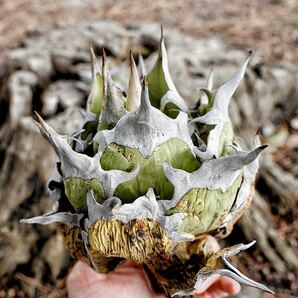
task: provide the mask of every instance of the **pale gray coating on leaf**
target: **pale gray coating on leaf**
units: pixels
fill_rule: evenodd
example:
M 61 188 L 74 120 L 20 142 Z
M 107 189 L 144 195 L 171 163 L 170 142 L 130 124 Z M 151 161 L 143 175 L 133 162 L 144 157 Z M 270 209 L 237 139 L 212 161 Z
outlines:
M 173 296 L 179 295 L 183 296 L 192 295 L 200 291 L 205 281 L 212 276 L 215 275 L 227 276 L 237 281 L 242 284 L 260 289 L 261 290 L 271 293 L 275 293 L 267 287 L 250 279 L 244 275 L 227 260 L 227 258 L 235 255 L 242 251 L 247 249 L 254 245 L 256 241 L 252 241 L 252 242 L 246 245 L 242 244 L 237 245 L 227 249 L 227 252 L 220 258 L 229 269 L 216 269 L 205 272 L 199 272 L 196 277 L 196 282 L 193 289 L 187 290 L 177 291 Z
M 102 169 L 100 164 L 101 152 L 97 153 L 94 157 L 90 157 L 84 154 L 78 153 L 73 150 L 67 142 L 66 139 L 59 135 L 39 116 L 38 117 L 40 122 L 38 125 L 43 136 L 47 139 L 54 149 L 58 156 L 61 162 L 61 169 L 63 174 L 63 178 L 78 178 L 86 180 L 95 179 L 101 183 L 104 189 L 107 198 L 111 197 L 118 185 L 136 177 L 139 171 L 139 166 L 131 172 L 127 172 L 119 170 L 114 170 L 106 171 Z
M 167 203 L 165 200 L 165 204 L 169 204 L 168 208 L 174 207 L 181 198 L 191 189 L 199 188 L 216 189 L 226 192 L 237 178 L 240 174 L 243 167 L 248 165 L 255 160 L 263 149 L 268 146 L 265 145 L 248 152 L 239 152 L 231 156 L 221 157 L 203 162 L 200 168 L 196 171 L 191 173 L 178 169 L 173 168 L 167 164 L 163 164 L 165 174 L 168 179 L 174 186 L 174 192 L 173 199 Z
M 108 67 L 107 60 L 104 50 L 103 52 L 102 75 L 103 79 L 104 99 L 100 116 L 99 123 L 103 123 L 109 125 L 115 125 L 127 112 L 124 106 L 124 102 L 119 93 L 112 79 Z
M 237 88 L 241 81 L 244 76 L 246 68 L 250 59 L 251 53 L 249 53 L 245 60 L 241 65 L 235 74 L 224 84 L 217 90 L 216 89 L 215 94 L 214 103 L 210 111 L 208 111 L 205 115 L 194 118 L 192 121 L 206 124 L 211 125 L 215 125 L 215 128 L 211 130 L 208 136 L 207 142 L 207 146 L 206 151 L 203 151 L 196 149 L 195 152 L 198 157 L 202 159 L 209 159 L 214 156 L 218 158 L 221 153 L 219 149 L 220 141 L 220 136 L 225 124 L 226 123 L 230 123 L 230 119 L 228 113 L 228 109 L 230 101 Z
M 21 223 L 34 224 L 40 224 L 45 225 L 53 223 L 63 223 L 69 226 L 70 227 L 80 227 L 80 221 L 84 216 L 85 215 L 76 213 L 74 214 L 67 212 L 58 212 L 59 208 L 59 203 L 58 201 L 54 202 L 54 203 L 51 211 L 43 215 L 27 219 L 23 219 L 20 221 Z
M 157 146 L 171 139 L 176 138 L 185 142 L 192 151 L 193 147 L 193 144 L 188 131 L 187 114 L 183 112 L 179 113 L 176 119 L 172 119 L 170 118 L 160 111 L 152 106 L 149 100 L 148 88 L 145 82 L 142 89 L 141 103 L 136 111 L 126 114 L 116 125 L 112 130 L 105 130 L 97 132 L 94 138 L 94 141 L 99 144 L 99 151 L 104 151 L 107 146 L 113 143 L 127 147 L 137 149 L 145 157 L 150 156 Z
M 83 126 L 88 122 L 96 121 L 98 116 L 95 114 L 89 111 L 85 111 L 84 120 L 82 127 Z
M 135 219 L 151 219 L 159 223 L 164 229 L 168 237 L 172 239 L 175 245 L 179 242 L 194 239 L 193 235 L 179 232 L 178 229 L 185 215 L 181 213 L 178 213 L 171 216 L 165 216 L 165 210 L 162 204 L 157 200 L 152 188 L 149 189 L 146 195 L 140 197 L 133 202 L 128 204 L 122 204 L 121 200 L 115 197 L 111 197 L 101 204 L 97 203 L 93 194 L 93 192 L 89 192 L 87 196 L 88 218 L 86 225 L 88 228 L 97 221 L 101 219 L 114 220 L 119 220 L 124 223 L 127 223 Z
M 229 223 L 233 221 L 235 214 L 239 213 L 242 209 L 246 207 L 246 202 L 249 198 L 249 194 L 251 190 L 251 185 L 255 180 L 256 175 L 259 167 L 259 160 L 257 157 L 252 163 L 243 168 L 243 180 L 239 189 L 236 197 L 235 202 L 231 210 L 226 217 L 223 222 L 220 228 L 222 228 L 226 227 Z M 260 140 L 258 136 L 256 136 L 253 148 L 256 148 L 260 146 Z
M 178 93 L 171 90 L 168 90 L 166 94 L 161 98 L 160 109 L 162 111 L 163 111 L 168 103 L 171 103 L 175 105 L 182 111 L 186 113 L 189 113 L 189 110 L 184 100 L 181 100 L 181 96 Z
M 106 200 L 101 204 L 97 203 L 95 199 L 95 197 L 93 191 L 89 191 L 87 194 L 87 200 L 88 220 L 88 227 L 89 227 L 95 223 L 100 219 L 106 219 L 111 220 L 112 218 L 112 209 L 122 204 L 120 199 L 116 197 L 111 197 Z

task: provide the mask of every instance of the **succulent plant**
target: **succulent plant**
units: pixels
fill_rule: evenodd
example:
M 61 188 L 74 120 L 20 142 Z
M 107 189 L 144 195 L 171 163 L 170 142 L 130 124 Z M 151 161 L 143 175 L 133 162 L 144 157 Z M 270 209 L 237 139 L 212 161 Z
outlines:
M 257 136 L 253 149 L 245 152 L 236 141 L 228 111 L 230 101 L 245 72 L 251 53 L 246 58 L 234 75 L 218 89 L 212 89 L 212 72 L 195 109 L 190 109 L 178 92 L 169 74 L 167 54 L 162 33 L 158 58 L 152 70 L 147 74 L 140 56 L 139 61 L 142 67 L 138 70 L 131 53 L 129 82 L 126 93 L 119 89 L 111 77 L 106 56 L 103 50 L 101 70 L 92 48 L 92 84 L 86 107 L 85 120 L 81 131 L 74 137 L 70 138 L 59 135 L 38 115 L 38 128 L 54 149 L 58 157 L 57 167 L 49 184 L 49 190 L 54 201 L 53 210 L 44 215 L 22 221 L 26 223 L 50 224 L 55 222 L 64 236 L 66 247 L 72 256 L 85 262 L 99 272 L 109 272 L 124 260 L 129 259 L 144 265 L 167 295 L 188 295 L 197 291 L 206 278 L 214 274 L 226 275 L 242 283 L 268 291 L 267 287 L 250 280 L 238 271 L 227 259 L 252 245 L 241 244 L 214 252 L 210 244 L 210 237 L 222 239 L 230 233 L 234 224 L 248 206 L 253 196 L 255 176 L 258 168 L 258 156 L 266 146 L 260 146 Z

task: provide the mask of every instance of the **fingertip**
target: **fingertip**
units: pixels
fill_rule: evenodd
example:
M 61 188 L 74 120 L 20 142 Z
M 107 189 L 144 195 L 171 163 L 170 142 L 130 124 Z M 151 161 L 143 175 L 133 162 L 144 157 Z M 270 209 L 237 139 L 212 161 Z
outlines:
M 235 295 L 239 293 L 241 291 L 241 287 L 239 283 L 231 278 L 224 276 L 220 278 L 220 282 L 222 290 L 223 290 L 231 295 Z

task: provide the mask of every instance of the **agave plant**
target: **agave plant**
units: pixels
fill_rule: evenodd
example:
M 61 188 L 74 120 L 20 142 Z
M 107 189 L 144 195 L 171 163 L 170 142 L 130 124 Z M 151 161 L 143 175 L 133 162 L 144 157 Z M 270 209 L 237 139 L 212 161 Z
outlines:
M 110 74 L 107 59 L 103 50 L 101 68 L 91 48 L 92 68 L 92 84 L 86 107 L 85 120 L 81 131 L 70 138 L 59 135 L 38 115 L 38 128 L 54 149 L 58 157 L 57 167 L 49 184 L 49 190 L 54 201 L 53 210 L 44 215 L 22 221 L 26 223 L 50 224 L 55 222 L 64 236 L 66 247 L 72 256 L 87 263 L 99 272 L 109 272 L 124 260 L 130 259 L 147 267 L 167 295 L 188 295 L 196 292 L 207 278 L 214 274 L 226 275 L 244 284 L 270 292 L 268 288 L 247 278 L 228 261 L 228 257 L 250 247 L 253 243 L 247 245 L 241 244 L 214 252 L 210 244 L 210 237 L 221 239 L 229 234 L 232 228 L 252 199 L 259 154 L 267 146 L 260 146 L 257 136 L 252 150 L 246 151 L 236 142 L 228 112 L 230 100 L 244 75 L 251 53 L 246 58 L 234 75 L 218 89 L 213 89 L 212 72 L 195 109 L 190 109 L 178 92 L 170 76 L 166 49 L 162 34 L 158 58 L 152 70 L 147 74 L 140 56 L 138 70 L 131 54 L 130 61 L 130 73 L 128 87 L 125 93 L 117 87 Z

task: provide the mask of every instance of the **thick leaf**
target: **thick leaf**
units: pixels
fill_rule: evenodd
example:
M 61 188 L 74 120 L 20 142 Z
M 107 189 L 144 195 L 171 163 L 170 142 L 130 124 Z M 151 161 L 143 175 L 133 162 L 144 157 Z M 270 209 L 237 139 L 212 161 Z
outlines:
M 250 194 L 252 186 L 255 180 L 256 174 L 259 167 L 259 163 L 258 158 L 244 168 L 243 169 L 243 181 L 237 195 L 235 202 L 231 211 L 227 215 L 224 220 L 220 228 L 223 229 L 231 225 L 237 220 L 238 220 L 241 215 L 247 206 L 247 203 L 250 199 Z M 254 144 L 254 148 L 260 147 L 260 141 L 258 136 L 256 136 Z
M 197 171 L 190 173 L 184 171 L 180 169 L 175 169 L 166 164 L 163 165 L 167 177 L 175 187 L 173 199 L 171 202 L 173 208 L 181 198 L 191 189 L 206 188 L 212 190 L 220 190 L 225 193 L 231 186 L 240 174 L 243 167 L 248 165 L 253 162 L 267 145 L 265 145 L 248 152 L 239 152 L 235 155 L 223 157 L 203 162 L 201 166 Z
M 224 84 L 217 90 L 215 92 L 213 105 L 211 109 L 205 115 L 194 118 L 191 122 L 198 122 L 204 124 L 211 125 L 215 125 L 214 129 L 210 133 L 207 140 L 207 144 L 206 151 L 196 150 L 196 155 L 203 160 L 210 159 L 214 156 L 218 158 L 221 154 L 225 145 L 231 145 L 233 140 L 233 135 L 231 122 L 228 114 L 228 110 L 229 104 L 231 99 L 242 79 L 245 73 L 245 71 L 251 55 L 251 52 L 249 54 L 236 73 Z
M 66 224 L 71 227 L 76 227 L 74 226 L 80 227 L 80 221 L 83 217 L 83 214 L 79 214 L 77 213 L 73 214 L 68 212 L 58 212 L 59 208 L 59 203 L 57 200 L 53 205 L 52 209 L 50 212 L 46 213 L 43 215 L 35 217 L 28 219 L 23 219 L 20 221 L 21 223 L 34 224 L 40 224 L 45 225 L 53 223 L 62 223 Z
M 228 190 L 224 193 L 220 190 L 211 190 L 204 188 L 191 189 L 179 202 L 175 207 L 168 210 L 166 214 L 171 215 L 182 212 L 187 213 L 178 231 L 190 233 L 196 235 L 209 232 L 219 227 L 231 209 L 236 197 L 237 192 L 242 182 L 241 174 Z
M 100 163 L 101 153 L 99 153 L 93 157 L 90 157 L 84 154 L 77 153 L 71 148 L 66 139 L 59 135 L 39 116 L 38 116 L 40 123 L 38 123 L 39 128 L 43 136 L 47 139 L 54 149 L 58 156 L 61 162 L 61 168 L 64 180 L 68 189 L 68 193 L 74 195 L 68 198 L 75 209 L 79 207 L 80 208 L 75 210 L 80 213 L 86 210 L 79 209 L 87 204 L 81 202 L 82 197 L 82 193 L 70 190 L 73 188 L 77 188 L 82 187 L 82 183 L 86 184 L 83 189 L 86 189 L 85 200 L 86 203 L 86 196 L 88 190 L 94 186 L 95 190 L 101 189 L 96 182 L 94 185 L 94 180 L 100 183 L 103 188 L 106 198 L 112 196 L 115 190 L 118 185 L 135 177 L 139 173 L 139 168 L 137 165 L 134 171 L 128 172 L 116 170 L 106 171 L 102 169 Z M 73 185 L 69 184 L 72 180 L 68 181 L 64 179 L 69 178 L 76 178 Z

